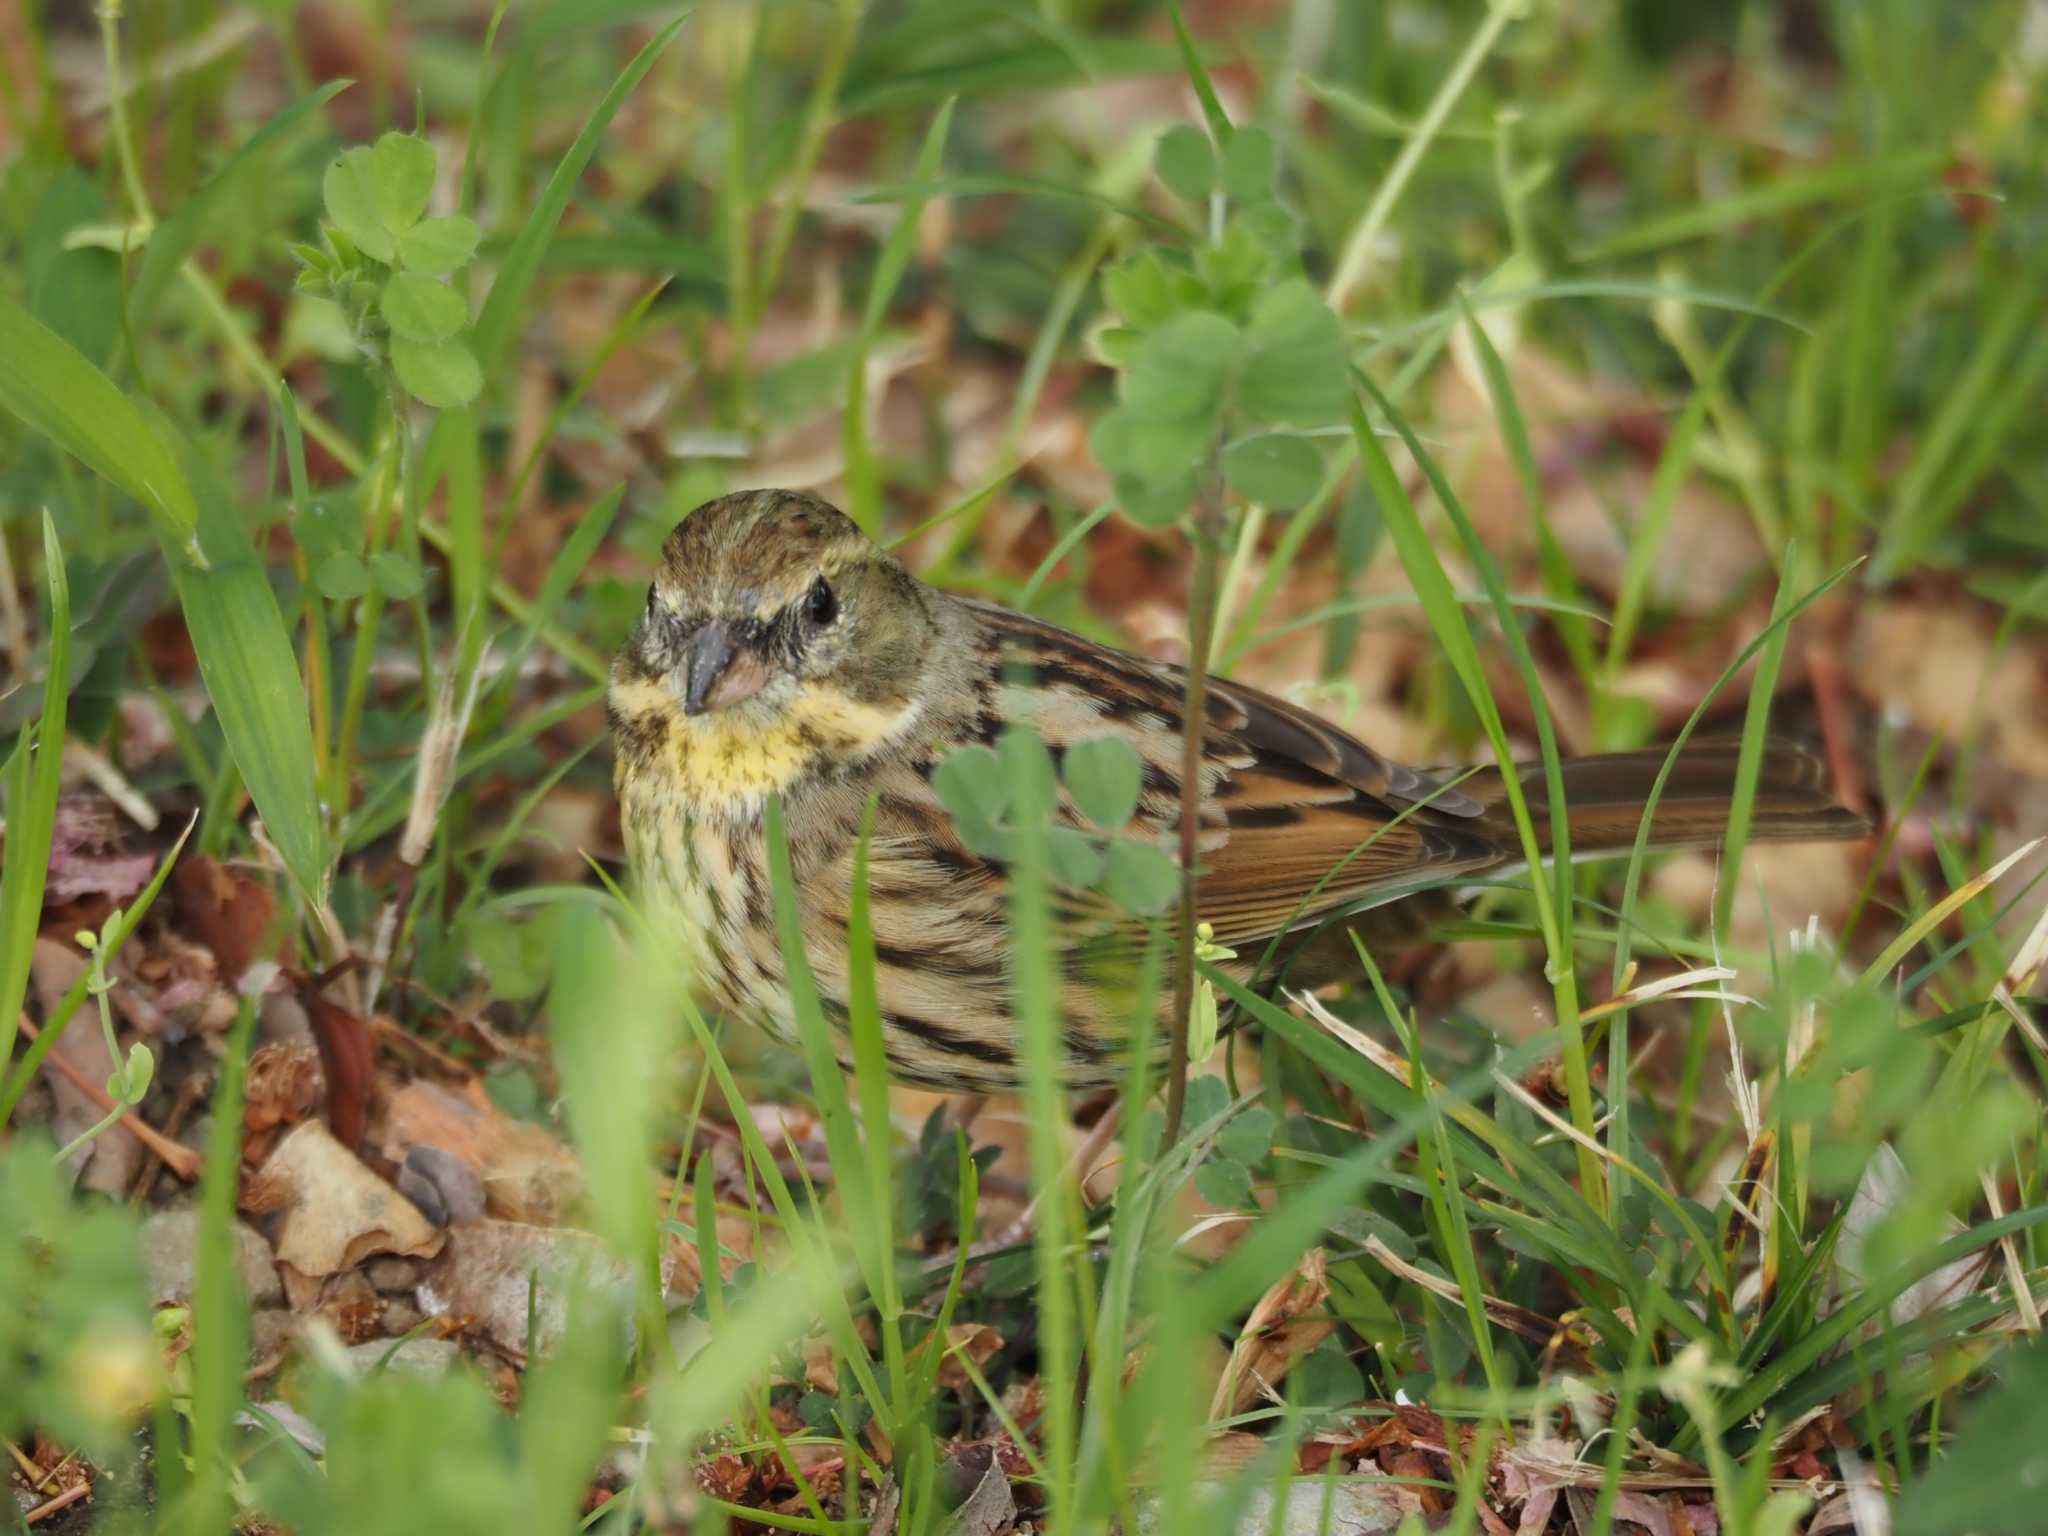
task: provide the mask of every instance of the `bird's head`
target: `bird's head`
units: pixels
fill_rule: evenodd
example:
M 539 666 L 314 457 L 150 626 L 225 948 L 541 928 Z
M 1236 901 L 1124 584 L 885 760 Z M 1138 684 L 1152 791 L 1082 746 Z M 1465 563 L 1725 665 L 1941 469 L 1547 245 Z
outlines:
M 763 489 L 730 495 L 700 506 L 667 538 L 644 612 L 613 666 L 609 703 L 622 752 L 661 745 L 681 747 L 706 770 L 727 759 L 728 779 L 786 779 L 778 765 L 794 754 L 813 766 L 818 757 L 856 760 L 897 729 L 916 708 L 916 685 L 934 634 L 927 596 L 896 558 L 870 540 L 850 519 L 814 495 Z M 743 767 L 758 758 L 759 775 Z

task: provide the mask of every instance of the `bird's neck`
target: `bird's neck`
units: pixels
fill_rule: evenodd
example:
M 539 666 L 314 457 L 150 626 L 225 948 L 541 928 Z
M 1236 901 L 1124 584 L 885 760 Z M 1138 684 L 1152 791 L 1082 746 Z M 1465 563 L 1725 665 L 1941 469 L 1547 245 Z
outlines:
M 812 684 L 771 709 L 743 706 L 691 716 L 679 715 L 667 690 L 659 682 L 614 682 L 611 702 L 615 718 L 636 719 L 661 711 L 668 725 L 637 773 L 621 776 L 625 792 L 655 796 L 690 820 L 732 825 L 757 823 L 769 796 L 794 794 L 808 781 L 856 770 L 913 732 L 924 712 L 917 698 L 866 703 L 828 686 Z

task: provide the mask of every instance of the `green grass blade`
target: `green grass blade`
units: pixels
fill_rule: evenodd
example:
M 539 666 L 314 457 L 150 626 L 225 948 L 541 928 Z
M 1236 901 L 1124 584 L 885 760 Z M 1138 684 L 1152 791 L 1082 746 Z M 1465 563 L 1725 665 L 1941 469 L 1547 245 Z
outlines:
M 539 270 L 543 254 L 584 170 L 597 150 L 618 110 L 688 18 L 688 11 L 665 26 L 638 51 L 590 115 L 580 133 L 555 168 L 533 208 L 506 253 L 472 333 L 475 352 L 486 378 L 498 371 L 513 336 L 519 309 Z
M 11 1060 L 41 916 L 59 795 L 70 683 L 71 613 L 69 581 L 54 522 L 46 509 L 42 522 L 46 577 L 49 590 L 50 629 L 41 714 L 33 728 L 24 725 L 5 769 L 6 859 L 0 871 L 0 1075 Z
M 270 837 L 304 899 L 316 908 L 324 905 L 328 842 L 318 792 L 306 692 L 276 598 L 245 527 L 226 509 L 208 499 L 203 540 L 211 568 L 175 564 L 174 579 L 203 680 L 233 759 Z
M 912 182 L 877 259 L 868 290 L 857 345 L 848 368 L 847 402 L 842 431 L 845 456 L 849 516 L 870 536 L 879 531 L 881 518 L 880 487 L 866 413 L 866 380 L 868 356 L 893 297 L 909 264 L 931 181 L 936 176 L 944 152 L 955 102 L 951 97 L 941 107 L 926 135 L 914 165 Z
M 894 1256 L 880 1241 L 885 1235 L 885 1219 L 878 1209 L 886 1201 L 886 1184 L 879 1193 L 873 1184 L 831 1026 L 827 1021 L 804 941 L 803 920 L 779 799 L 770 798 L 765 811 L 764 830 L 779 940 L 787 974 L 786 984 L 832 1161 L 845 1202 L 855 1253 L 871 1295 L 883 1295 Z
M 1052 890 L 1043 839 L 1029 829 L 1014 839 L 1009 907 L 1011 980 L 1023 1068 L 1031 1183 L 1041 1196 L 1033 1246 L 1036 1263 L 1040 1369 L 1045 1407 L 1041 1429 L 1048 1463 L 1047 1528 L 1065 1529 L 1074 1490 L 1076 1439 L 1075 1390 L 1077 1378 L 1075 1281 L 1069 1250 L 1069 1193 L 1063 1186 L 1063 1134 L 1068 1111 L 1062 1081 L 1063 1042 L 1059 1017 L 1051 907 Z M 1032 804 L 1031 752 L 1005 752 L 1013 805 Z
M 1230 142 L 1233 127 L 1187 26 L 1179 0 L 1167 0 L 1167 8 L 1185 73 L 1196 96 L 1213 139 L 1219 147 Z
M 1917 151 L 1871 161 L 1857 159 L 1799 174 L 1776 177 L 1712 203 L 1653 216 L 1628 229 L 1576 251 L 1576 260 L 1592 261 L 1642 253 L 1724 231 L 1767 216 L 1856 195 L 1898 190 L 1899 185 L 1929 177 L 1940 168 L 1942 151 Z
M 866 1178 L 879 1231 L 878 1245 L 887 1258 L 879 1264 L 875 1297 L 885 1324 L 893 1326 L 903 1311 L 894 1258 L 894 1209 L 890 1194 L 890 1087 L 878 987 L 877 959 L 868 876 L 876 802 L 872 795 L 865 809 L 857 845 L 848 916 L 848 1027 L 854 1059 L 854 1082 L 858 1098 Z
M 1358 403 L 1352 403 L 1352 434 L 1387 528 L 1431 626 L 1481 722 L 1498 761 L 1502 783 L 1529 867 L 1547 954 L 1573 1124 L 1583 1137 L 1592 1137 L 1595 1120 L 1569 935 L 1571 903 L 1556 896 L 1569 890 L 1568 839 L 1556 745 L 1537 671 L 1498 571 L 1431 456 L 1388 398 L 1361 373 L 1358 381 L 1402 435 L 1481 572 L 1524 683 L 1541 741 L 1551 809 L 1551 835 L 1560 865 L 1554 888 L 1545 882 L 1541 865 L 1547 850 L 1538 843 L 1497 704 L 1493 698 L 1468 623 L 1412 503 Z M 1597 1209 L 1608 1208 L 1606 1169 L 1586 1143 L 1574 1142 L 1582 1187 Z
M 659 1270 L 660 1241 L 651 1175 L 662 1066 L 673 1044 L 662 1028 L 675 1012 L 660 986 L 650 987 L 640 978 L 650 973 L 665 980 L 658 967 L 628 963 L 613 925 L 594 907 L 564 903 L 559 910 L 556 970 L 548 1007 L 550 1040 L 560 1077 L 567 1122 L 580 1159 L 598 1232 L 636 1276 L 644 1342 L 660 1353 L 667 1340 Z
M 9 297 L 0 298 L 0 405 L 149 509 L 160 524 L 165 540 L 185 560 L 198 559 L 198 509 L 185 476 L 161 435 L 130 399 L 81 353 Z
M 138 334 L 185 260 L 199 245 L 221 199 L 255 165 L 262 152 L 353 82 L 342 79 L 331 81 L 289 103 L 246 140 L 212 176 L 178 204 L 177 208 L 151 232 L 128 297 L 129 325 Z

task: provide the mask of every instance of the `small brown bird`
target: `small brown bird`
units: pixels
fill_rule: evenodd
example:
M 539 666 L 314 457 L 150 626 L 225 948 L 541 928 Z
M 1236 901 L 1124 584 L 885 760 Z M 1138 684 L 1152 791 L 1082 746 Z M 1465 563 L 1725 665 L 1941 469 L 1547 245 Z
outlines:
M 761 489 L 700 506 L 668 538 L 644 614 L 612 667 L 608 704 L 626 843 L 646 895 L 722 1002 L 787 1040 L 796 1030 L 777 941 L 763 821 L 767 798 L 781 796 L 808 956 L 829 1018 L 843 1030 L 848 1014 L 847 930 L 856 843 L 868 797 L 878 800 L 868 871 L 879 999 L 890 1066 L 904 1080 L 953 1092 L 999 1091 L 1019 1083 L 1019 1042 L 1005 967 L 1006 866 L 962 841 L 931 780 L 957 746 L 994 743 L 1010 724 L 1028 726 L 1055 752 L 1105 734 L 1128 741 L 1143 768 L 1139 809 L 1128 834 L 1177 846 L 1185 679 L 1182 669 L 1115 650 L 987 602 L 946 594 L 920 582 L 841 513 L 811 494 Z M 1416 891 L 1524 862 L 1497 769 L 1424 771 L 1394 763 L 1308 711 L 1249 687 L 1216 679 L 1206 694 L 1197 911 L 1249 976 L 1265 941 Z M 1130 962 L 1142 925 L 1095 899 L 1058 903 L 1067 1080 L 1079 1087 L 1118 1080 L 1133 1030 Z M 1574 854 L 1627 850 L 1664 752 L 1649 751 L 1569 760 L 1563 770 Z M 1773 745 L 1764 757 L 1750 835 L 1775 841 L 1859 837 L 1868 823 L 1830 802 L 1820 761 L 1796 747 Z M 1683 754 L 1666 785 L 1651 827 L 1658 848 L 1714 846 L 1725 832 L 1737 752 L 1715 744 Z M 1541 832 L 1547 799 L 1540 766 L 1520 769 Z M 1147 1023 L 1155 1046 L 1167 1039 L 1163 1016 Z M 1057 815 L 1081 824 L 1065 798 Z

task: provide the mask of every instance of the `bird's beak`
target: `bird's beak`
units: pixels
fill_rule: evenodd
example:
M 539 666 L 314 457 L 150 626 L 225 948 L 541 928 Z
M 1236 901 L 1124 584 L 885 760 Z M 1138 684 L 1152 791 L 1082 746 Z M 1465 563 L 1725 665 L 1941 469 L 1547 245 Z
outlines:
M 769 680 L 768 666 L 756 651 L 742 642 L 737 627 L 719 619 L 701 624 L 687 645 L 688 673 L 684 699 L 685 715 L 694 716 L 735 705 L 759 693 Z

